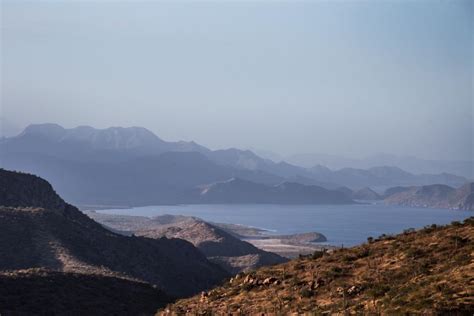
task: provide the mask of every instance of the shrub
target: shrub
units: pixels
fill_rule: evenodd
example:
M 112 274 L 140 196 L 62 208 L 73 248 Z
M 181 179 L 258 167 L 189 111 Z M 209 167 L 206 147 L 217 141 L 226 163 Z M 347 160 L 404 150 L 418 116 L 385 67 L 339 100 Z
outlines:
M 366 247 L 362 248 L 360 252 L 358 252 L 358 255 L 357 253 L 358 258 L 364 258 L 369 256 L 370 254 L 370 249 Z
M 324 256 L 324 251 L 315 251 L 312 255 L 312 257 L 311 257 L 313 260 L 318 259 Z
M 403 230 L 403 233 L 406 234 L 410 234 L 415 232 L 416 230 L 413 228 L 410 228 Z
M 300 292 L 301 297 L 305 298 L 309 298 L 313 296 L 313 292 L 309 289 L 307 288 L 303 288 Z
M 337 266 L 332 266 L 328 272 L 328 276 L 334 278 L 336 278 L 344 275 L 345 272 L 343 268 Z
M 371 296 L 376 298 L 385 295 L 390 289 L 390 287 L 388 285 L 384 284 L 374 284 L 368 289 L 367 293 Z

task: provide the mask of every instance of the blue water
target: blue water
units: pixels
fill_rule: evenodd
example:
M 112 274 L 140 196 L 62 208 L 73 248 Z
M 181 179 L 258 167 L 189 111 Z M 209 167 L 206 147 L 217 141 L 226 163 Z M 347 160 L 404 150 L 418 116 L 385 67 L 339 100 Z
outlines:
M 279 234 L 288 234 L 314 231 L 322 233 L 328 238 L 328 244 L 350 246 L 362 243 L 370 236 L 377 237 L 383 234 L 392 234 L 399 233 L 408 228 L 420 228 L 426 225 L 435 224 L 445 224 L 455 221 L 461 221 L 470 216 L 474 216 L 474 212 L 443 209 L 413 208 L 372 204 L 364 205 L 283 205 L 250 204 L 246 205 L 187 205 L 138 207 L 129 209 L 119 209 L 101 210 L 100 212 L 110 214 L 152 216 L 167 214 L 195 216 L 212 222 L 240 224 L 267 229 Z

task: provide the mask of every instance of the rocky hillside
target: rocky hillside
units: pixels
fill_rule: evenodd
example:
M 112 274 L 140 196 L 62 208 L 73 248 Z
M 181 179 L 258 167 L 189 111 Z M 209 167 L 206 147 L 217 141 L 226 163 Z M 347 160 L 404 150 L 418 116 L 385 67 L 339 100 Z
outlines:
M 25 207 L 31 207 L 31 206 L 57 210 L 64 210 L 66 204 L 56 193 L 48 182 L 36 176 L 23 173 L 10 172 L 0 168 L 0 205 L 4 206 Z
M 61 200 L 47 183 L 33 176 L 0 170 L 2 199 L 0 201 L 0 270 L 13 270 L 35 268 L 46 268 L 57 271 L 104 275 L 138 279 L 156 285 L 172 296 L 180 297 L 190 295 L 217 284 L 228 275 L 223 269 L 207 260 L 203 254 L 190 243 L 184 240 L 163 238 L 153 239 L 142 237 L 127 237 L 107 230 L 72 206 Z
M 58 315 L 151 315 L 159 308 L 165 305 L 169 300 L 165 294 L 148 283 L 123 278 L 109 277 L 96 274 L 72 273 L 67 273 L 41 269 L 29 269 L 4 272 L 0 272 L 0 314 L 5 315 Z
M 368 243 L 353 248 L 336 250 L 329 252 L 317 252 L 310 256 L 297 259 L 285 264 L 261 269 L 250 273 L 237 275 L 222 286 L 189 299 L 181 300 L 161 311 L 160 314 L 184 313 L 209 315 L 234 313 L 249 314 L 281 314 L 310 312 L 325 314 L 428 314 L 471 315 L 474 311 L 474 217 L 463 222 L 441 227 L 434 225 L 418 231 L 408 231 L 397 236 L 382 236 L 374 240 L 369 238 Z
M 474 210 L 474 183 L 468 183 L 457 189 L 441 184 L 406 188 L 395 188 L 391 190 L 387 190 L 388 195 L 385 199 L 385 202 L 390 205 L 399 205 L 415 207 L 445 208 L 463 210 Z
M 222 229 L 214 225 L 197 218 L 184 216 L 163 215 L 152 218 L 141 217 L 137 216 L 122 216 L 102 214 L 94 212 L 86 213 L 95 220 L 107 226 L 119 231 L 127 233 L 132 233 L 137 236 L 142 236 L 157 239 L 161 239 L 162 237 L 183 239 L 190 242 L 202 252 L 209 260 L 218 264 L 230 273 L 237 273 L 242 271 L 246 271 L 267 265 L 272 265 L 285 262 L 288 260 L 273 253 L 267 252 L 260 249 L 247 242 L 243 241 Z

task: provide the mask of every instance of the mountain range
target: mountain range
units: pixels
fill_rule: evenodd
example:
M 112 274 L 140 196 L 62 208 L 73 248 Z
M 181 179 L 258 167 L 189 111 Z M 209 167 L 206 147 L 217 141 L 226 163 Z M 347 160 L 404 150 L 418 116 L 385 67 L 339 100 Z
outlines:
M 79 205 L 141 205 L 187 203 L 291 203 L 352 203 L 347 198 L 339 194 L 337 189 L 343 186 L 356 190 L 368 187 L 380 192 L 390 187 L 435 184 L 444 184 L 456 187 L 463 185 L 468 179 L 445 173 L 435 175 L 425 174 L 417 175 L 406 172 L 396 167 L 375 167 L 367 170 L 346 168 L 334 171 L 322 166 L 304 168 L 284 162 L 277 163 L 260 157 L 249 150 L 230 149 L 213 151 L 193 142 L 167 142 L 142 127 L 97 129 L 86 126 L 68 129 L 55 124 L 30 125 L 18 136 L 0 139 L 0 167 L 37 174 L 50 181 L 65 199 Z M 256 192 L 249 192 L 251 187 L 256 188 Z
M 288 162 L 295 165 L 310 168 L 316 165 L 323 165 L 332 169 L 354 168 L 363 169 L 367 169 L 378 166 L 395 166 L 412 173 L 436 174 L 445 173 L 449 173 L 460 176 L 466 177 L 470 179 L 474 179 L 474 161 L 470 160 L 436 160 L 422 159 L 411 156 L 400 156 L 391 154 L 381 153 L 358 159 L 344 157 L 336 155 L 308 153 L 306 154 L 300 154 L 292 155 L 284 159 Z

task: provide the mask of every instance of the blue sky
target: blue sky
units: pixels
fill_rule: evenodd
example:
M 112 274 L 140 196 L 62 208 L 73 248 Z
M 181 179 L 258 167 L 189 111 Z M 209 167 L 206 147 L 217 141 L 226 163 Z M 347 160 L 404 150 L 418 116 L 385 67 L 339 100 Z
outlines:
M 474 147 L 473 132 L 473 6 L 471 1 L 239 1 L 188 2 L 42 1 L 2 1 L 2 74 L 1 116 L 20 126 L 35 122 L 56 122 L 66 126 L 89 125 L 97 127 L 140 125 L 149 128 L 166 140 L 194 140 L 212 148 L 251 147 L 274 151 L 284 155 L 305 152 L 318 152 L 357 157 L 383 152 L 437 159 L 472 159 Z

